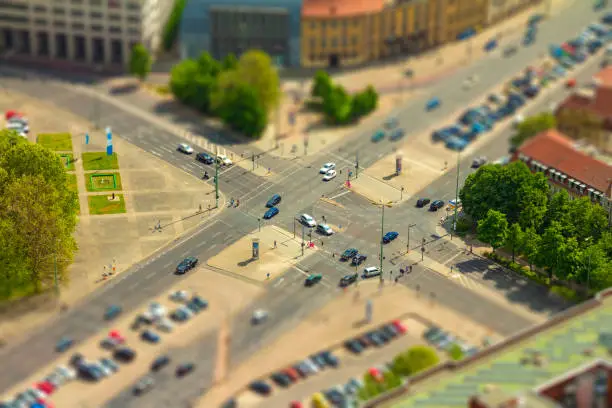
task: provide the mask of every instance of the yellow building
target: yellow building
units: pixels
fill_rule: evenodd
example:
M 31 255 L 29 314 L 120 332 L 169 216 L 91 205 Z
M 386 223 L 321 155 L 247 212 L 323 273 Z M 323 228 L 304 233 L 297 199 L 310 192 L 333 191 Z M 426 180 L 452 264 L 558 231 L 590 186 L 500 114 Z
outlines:
M 442 44 L 457 40 L 461 34 L 471 30 L 479 31 L 486 26 L 488 19 L 490 0 L 436 0 L 438 14 L 437 27 L 433 28 L 434 34 L 434 42 L 437 44 Z
M 431 5 L 438 0 L 406 0 L 402 1 L 368 0 L 304 0 L 302 14 L 301 62 L 303 67 L 335 67 L 355 65 L 395 55 L 415 53 L 432 45 L 429 40 L 428 29 L 436 15 L 431 12 Z

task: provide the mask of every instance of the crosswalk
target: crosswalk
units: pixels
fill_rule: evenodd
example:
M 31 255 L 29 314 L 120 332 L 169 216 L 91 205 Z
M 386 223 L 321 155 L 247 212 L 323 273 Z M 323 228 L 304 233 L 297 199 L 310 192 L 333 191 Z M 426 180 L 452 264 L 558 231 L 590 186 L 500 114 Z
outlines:
M 447 275 L 451 280 L 460 285 L 470 290 L 476 291 L 485 289 L 490 290 L 483 285 L 479 282 L 473 279 L 468 277 L 462 273 L 453 272 Z
M 221 146 L 215 144 L 208 141 L 205 137 L 186 131 L 182 136 L 187 142 L 193 145 L 197 146 L 206 150 L 212 153 L 216 153 L 224 155 L 230 157 L 230 160 L 234 155 L 234 153 Z

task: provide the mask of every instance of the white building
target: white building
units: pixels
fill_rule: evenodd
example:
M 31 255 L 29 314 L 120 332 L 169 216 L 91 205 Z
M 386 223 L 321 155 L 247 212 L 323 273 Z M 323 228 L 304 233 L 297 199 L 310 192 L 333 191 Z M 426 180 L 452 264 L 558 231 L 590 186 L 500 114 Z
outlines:
M 124 66 L 128 60 L 131 48 L 134 44 L 141 43 L 152 50 L 156 50 L 160 44 L 162 31 L 174 4 L 174 0 L 0 0 L 0 48 L 4 56 L 32 57 L 38 60 L 63 61 L 103 68 Z

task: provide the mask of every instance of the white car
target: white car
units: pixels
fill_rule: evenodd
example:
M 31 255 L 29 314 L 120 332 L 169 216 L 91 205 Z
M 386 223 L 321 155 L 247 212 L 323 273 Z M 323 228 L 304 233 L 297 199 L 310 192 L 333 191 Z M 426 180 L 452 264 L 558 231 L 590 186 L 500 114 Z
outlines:
M 76 371 L 66 366 L 60 365 L 61 366 L 57 366 L 55 372 L 62 376 L 67 380 L 65 381 L 71 381 L 75 379 L 77 374 Z
M 219 163 L 220 164 L 226 166 L 231 166 L 233 163 L 227 156 L 222 154 L 219 154 L 216 156 Z
M 268 312 L 262 309 L 258 309 L 253 312 L 252 318 L 251 320 L 252 324 L 256 325 L 264 322 L 268 317 Z
M 29 133 L 29 126 L 26 124 L 22 122 L 18 121 L 9 121 L 6 126 L 7 129 L 16 131 L 21 134 L 25 134 Z
M 157 325 L 157 329 L 160 331 L 167 333 L 172 332 L 173 328 L 173 325 L 171 321 L 167 318 L 163 318 L 158 321 Z
M 336 166 L 336 164 L 332 162 L 328 162 L 330 163 L 325 163 L 321 168 L 319 172 L 321 173 L 319 174 L 326 174 L 331 170 L 335 170 Z
M 316 225 L 316 223 L 315 219 L 311 216 L 307 214 L 302 214 L 300 217 L 300 222 L 305 225 L 309 227 L 315 227 Z
M 172 292 L 169 296 L 170 300 L 177 302 L 186 302 L 189 298 L 189 294 L 187 291 L 183 290 L 177 290 L 179 291 Z
M 362 276 L 364 278 L 369 278 L 377 276 L 379 276 L 381 273 L 378 267 L 370 266 L 365 268 L 364 268 Z
M 152 302 L 149 307 L 149 311 L 154 318 L 156 319 L 160 319 L 166 316 L 167 312 L 166 308 L 160 304 L 156 302 Z
M 328 225 L 322 223 L 317 226 L 317 232 L 318 232 L 327 236 L 333 235 L 334 233 L 333 229 Z
M 194 149 L 190 146 L 189 145 L 184 143 L 180 143 L 178 146 L 177 150 L 185 154 L 192 154 L 194 153 Z
M 323 180 L 324 181 L 329 181 L 335 178 L 337 174 L 336 171 L 337 170 L 330 170 L 324 175 Z

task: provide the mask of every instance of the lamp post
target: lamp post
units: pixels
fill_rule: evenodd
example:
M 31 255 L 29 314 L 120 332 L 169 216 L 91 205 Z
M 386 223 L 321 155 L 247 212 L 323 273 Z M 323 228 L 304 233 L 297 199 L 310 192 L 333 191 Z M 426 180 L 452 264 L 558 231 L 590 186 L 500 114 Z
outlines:
M 381 226 L 380 249 L 380 261 L 379 265 L 380 273 L 380 280 L 382 283 L 383 279 L 383 268 L 384 248 L 383 244 L 384 230 L 384 213 L 385 207 L 392 207 L 392 201 L 384 202 L 381 198 L 380 202 L 381 210 Z
M 409 224 L 407 228 L 407 248 L 406 252 L 407 254 L 410 250 L 410 230 L 411 228 L 416 226 L 416 224 Z
M 460 152 L 458 152 L 457 155 L 456 179 L 455 203 L 454 210 L 453 225 L 451 226 L 451 230 L 450 235 L 452 241 L 453 234 L 454 230 L 455 231 L 457 221 L 458 209 L 458 191 L 459 187 L 460 167 Z
M 214 180 L 215 188 L 215 192 L 216 208 L 219 208 L 219 165 L 218 150 L 218 146 L 215 152 L 215 173 Z

